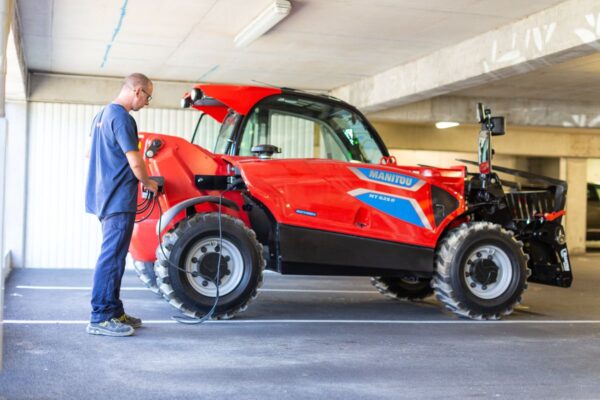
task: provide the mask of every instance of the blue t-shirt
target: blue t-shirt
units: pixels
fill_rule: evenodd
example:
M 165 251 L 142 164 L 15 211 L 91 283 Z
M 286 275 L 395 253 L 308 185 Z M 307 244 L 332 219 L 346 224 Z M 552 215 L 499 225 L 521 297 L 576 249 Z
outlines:
M 123 212 L 136 213 L 138 181 L 128 163 L 126 153 L 133 150 L 138 150 L 137 126 L 135 121 L 121 105 L 111 103 L 102 109 L 94 118 L 91 131 L 91 140 L 90 159 L 86 190 L 86 212 L 94 214 L 100 218 L 113 214 Z

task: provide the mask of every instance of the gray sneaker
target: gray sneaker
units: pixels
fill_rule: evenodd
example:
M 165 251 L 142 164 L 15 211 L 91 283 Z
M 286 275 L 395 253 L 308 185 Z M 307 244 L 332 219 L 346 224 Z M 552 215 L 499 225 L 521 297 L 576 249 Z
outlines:
M 136 329 L 141 327 L 142 325 L 142 320 L 125 313 L 119 317 L 117 320 L 123 324 L 131 326 L 131 327 Z
M 105 321 L 98 323 L 89 323 L 85 330 L 89 334 L 97 335 L 114 336 L 120 337 L 125 336 L 131 336 L 136 332 L 132 326 L 124 324 L 116 318 L 112 318 L 111 320 Z

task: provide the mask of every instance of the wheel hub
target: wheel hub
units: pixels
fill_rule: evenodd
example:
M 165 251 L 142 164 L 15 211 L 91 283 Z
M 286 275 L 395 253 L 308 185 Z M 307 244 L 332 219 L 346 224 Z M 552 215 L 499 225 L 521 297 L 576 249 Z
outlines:
M 489 285 L 497 281 L 498 277 L 499 268 L 493 260 L 489 259 L 479 259 L 470 266 L 469 272 L 475 282 L 481 285 Z
M 235 290 L 242 280 L 244 272 L 244 261 L 241 253 L 234 243 L 225 238 L 213 237 L 206 237 L 195 243 L 189 250 L 185 258 L 185 269 L 188 273 L 186 275 L 187 280 L 194 290 L 205 296 L 213 297 L 216 296 L 217 289 L 215 283 L 218 278 L 219 295 L 224 296 Z M 220 258 L 219 276 L 217 277 L 217 268 Z
M 218 275 L 219 282 L 227 275 L 230 273 L 228 266 L 228 261 L 226 256 L 221 257 L 219 253 L 214 253 L 214 252 L 205 255 L 198 263 L 198 271 L 200 276 L 206 279 L 214 280 L 217 274 L 217 269 L 219 269 L 219 277 Z M 219 267 L 219 259 L 221 259 L 221 263 Z
M 504 250 L 497 246 L 489 244 L 485 244 L 473 249 L 466 259 L 466 264 L 464 268 L 464 281 L 467 288 L 472 294 L 482 299 L 493 299 L 498 297 L 504 293 L 509 288 L 513 278 L 513 271 L 511 261 L 508 255 Z

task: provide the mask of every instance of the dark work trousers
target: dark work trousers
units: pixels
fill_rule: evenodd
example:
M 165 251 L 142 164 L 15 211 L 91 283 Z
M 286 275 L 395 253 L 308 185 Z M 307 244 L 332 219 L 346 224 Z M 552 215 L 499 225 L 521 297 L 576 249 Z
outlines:
M 101 251 L 95 269 L 91 303 L 92 307 L 91 322 L 96 323 L 119 317 L 125 312 L 120 297 L 120 289 L 122 277 L 124 273 L 126 258 L 132 235 L 136 213 L 115 213 L 101 219 L 103 236 Z

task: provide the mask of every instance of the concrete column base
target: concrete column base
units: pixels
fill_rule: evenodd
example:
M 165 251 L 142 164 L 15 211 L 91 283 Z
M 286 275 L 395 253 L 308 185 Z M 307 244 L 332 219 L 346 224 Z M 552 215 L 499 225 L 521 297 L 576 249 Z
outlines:
M 560 162 L 560 174 L 562 179 L 567 181 L 568 187 L 566 206 L 566 215 L 563 221 L 565 226 L 567 242 L 569 248 L 569 252 L 574 255 L 586 253 L 586 244 L 585 240 L 586 236 L 587 182 L 587 159 L 575 158 L 562 158 Z

